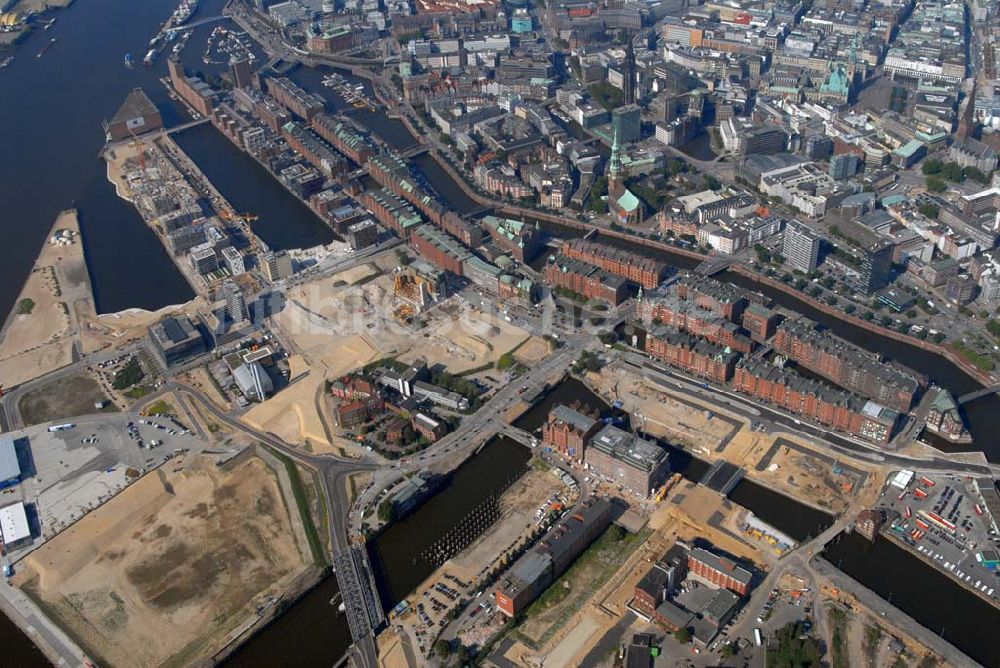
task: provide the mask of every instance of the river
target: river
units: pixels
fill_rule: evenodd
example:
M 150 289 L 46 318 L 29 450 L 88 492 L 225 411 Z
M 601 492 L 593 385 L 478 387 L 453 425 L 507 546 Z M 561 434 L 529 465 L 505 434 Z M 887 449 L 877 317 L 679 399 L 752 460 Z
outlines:
M 351 643 L 351 639 L 345 616 L 330 605 L 330 600 L 339 600 L 336 576 L 332 575 L 292 606 L 270 625 L 244 645 L 221 665 L 230 668 L 271 668 L 277 666 L 331 666 L 343 656 Z
M 49 31 L 37 31 L 17 50 L 15 63 L 0 72 L 0 92 L 17 103 L 0 105 L 0 126 L 5 127 L 5 160 L 0 163 L 0 193 L 6 212 L 0 223 L 8 249 L 3 268 L 0 306 L 8 312 L 58 211 L 75 205 L 79 210 L 99 312 L 109 312 L 131 307 L 153 309 L 190 299 L 191 292 L 158 241 L 131 206 L 115 196 L 98 155 L 103 142 L 100 120 L 112 116 L 131 88 L 142 85 L 171 125 L 185 120 L 156 79 L 165 73 L 164 58 L 151 68 L 125 69 L 122 59 L 127 51 L 140 60 L 149 38 L 177 4 L 174 0 L 87 0 L 58 13 L 58 23 Z M 462 516 L 455 503 L 472 500 L 512 470 L 528 451 L 499 440 L 457 472 L 452 484 L 409 518 L 384 531 L 371 545 L 376 564 L 383 565 L 384 604 L 388 605 L 414 588 L 430 570 L 411 564 L 418 547 Z M 322 629 L 309 624 L 327 624 L 327 594 L 336 589 L 329 579 L 233 658 L 233 666 L 325 662 L 345 639 L 343 622 Z M 796 309 L 866 349 L 887 354 L 959 394 L 979 386 L 977 382 L 942 357 L 874 334 L 817 311 L 783 292 L 761 289 L 780 304 Z M 807 535 L 822 524 L 804 506 L 745 480 L 732 495 L 766 521 L 792 534 Z M 989 396 L 967 407 L 974 437 L 992 460 L 1000 460 L 1000 444 L 983 437 L 1000 427 L 1000 398 Z M 43 657 L 6 618 L 1 618 L 0 635 L 8 659 L 20 666 L 45 665 Z M 457 185 L 428 157 L 414 161 L 432 188 L 460 212 L 470 207 Z M 398 150 L 416 143 L 403 124 L 379 114 L 348 111 Z M 334 92 L 317 85 L 322 71 L 299 67 L 290 76 L 330 99 Z M 233 204 L 254 210 L 246 192 L 255 189 L 256 177 L 247 165 L 248 179 L 232 187 Z M 916 564 L 908 581 L 915 597 L 923 594 L 932 569 Z M 675 453 L 673 458 L 690 478 L 700 477 L 703 462 Z M 634 246 L 639 251 L 689 269 L 695 262 L 670 253 Z M 204 0 L 195 18 L 217 14 L 224 0 Z M 904 557 L 887 550 L 883 566 L 891 575 Z M 199 44 L 194 38 L 184 60 L 195 68 Z M 194 153 L 215 141 L 207 137 L 186 147 Z M 721 277 L 760 290 L 747 279 L 727 274 Z M 59 39 L 40 59 L 34 56 L 53 37 Z M 198 162 L 210 171 L 211 158 L 199 154 Z M 322 644 L 329 645 L 322 656 L 312 653 Z M 613 246 L 632 247 L 628 242 L 608 240 Z M 274 243 L 296 245 L 296 231 L 289 240 Z M 559 227 L 545 224 L 551 233 L 560 234 Z M 216 134 L 220 151 L 227 140 Z M 262 236 L 277 234 L 260 227 Z
M 159 106 L 168 124 L 184 120 L 156 79 L 165 67 L 125 69 L 124 54 L 131 51 L 141 61 L 148 41 L 176 5 L 176 0 L 87 0 L 55 14 L 58 22 L 48 31 L 37 30 L 15 52 L 15 61 L 0 72 L 0 91 L 6 103 L 0 105 L 0 127 L 4 127 L 4 160 L 0 161 L 0 200 L 5 208 L 0 224 L 5 249 L 0 267 L 0 309 L 8 313 L 59 210 L 76 206 L 80 211 L 82 233 L 99 312 L 111 312 L 131 307 L 153 309 L 191 299 L 192 293 L 155 236 L 129 204 L 118 200 L 106 178 L 105 165 L 98 155 L 104 142 L 101 120 L 112 117 L 131 89 L 141 85 Z M 206 0 L 202 11 L 218 11 L 223 0 Z M 58 39 L 40 58 L 35 56 L 51 38 Z

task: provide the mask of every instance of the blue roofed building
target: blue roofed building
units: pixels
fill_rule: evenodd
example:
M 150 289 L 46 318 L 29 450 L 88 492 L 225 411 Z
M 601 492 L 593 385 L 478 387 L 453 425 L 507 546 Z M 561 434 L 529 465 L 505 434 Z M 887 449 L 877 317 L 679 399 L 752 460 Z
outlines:
M 5 436 L 0 436 L 0 488 L 7 488 L 20 482 L 21 474 L 21 470 L 16 451 L 15 445 L 12 438 Z

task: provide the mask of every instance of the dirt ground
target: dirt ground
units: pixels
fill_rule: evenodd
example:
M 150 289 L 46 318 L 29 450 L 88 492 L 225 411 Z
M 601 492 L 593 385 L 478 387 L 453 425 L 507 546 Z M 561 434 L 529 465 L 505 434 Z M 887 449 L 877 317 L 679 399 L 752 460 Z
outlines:
M 708 407 L 694 399 L 685 398 L 696 406 L 691 406 L 678 400 L 654 387 L 649 386 L 643 378 L 619 365 L 611 365 L 598 374 L 588 374 L 588 378 L 607 396 L 617 396 L 629 412 L 642 415 L 644 419 L 644 431 L 662 437 L 676 444 L 689 447 L 704 454 L 711 453 L 733 429 L 732 424 L 716 417 L 708 418 Z M 712 408 L 712 414 L 724 414 L 720 409 Z
M 421 315 L 424 326 L 415 328 L 401 324 L 393 316 L 392 276 L 382 275 L 361 285 L 343 285 L 376 276 L 382 265 L 370 263 L 362 267 L 296 287 L 289 292 L 287 307 L 273 319 L 281 339 L 294 354 L 290 358 L 293 380 L 308 371 L 308 375 L 265 402 L 254 407 L 242 418 L 250 425 L 277 434 L 289 443 L 308 444 L 308 448 L 317 453 L 338 453 L 354 447 L 350 441 L 325 432 L 324 422 L 332 426 L 328 404 L 321 395 L 325 380 L 337 378 L 381 357 L 394 356 L 407 363 L 421 356 L 431 365 L 442 364 L 455 373 L 492 363 L 528 337 L 524 331 L 491 315 L 482 313 L 455 297 Z
M 411 326 L 400 323 L 393 315 L 397 305 L 393 292 L 393 276 L 383 275 L 364 284 L 336 288 L 332 277 L 297 287 L 287 294 L 289 305 L 276 317 L 283 330 L 305 356 L 324 356 L 332 338 L 362 336 L 381 354 L 396 354 L 405 362 L 422 355 L 430 364 L 442 364 L 453 372 L 459 372 L 493 362 L 527 338 L 527 333 L 494 315 L 481 312 L 456 295 L 421 314 L 418 319 L 422 323 Z
M 279 594 L 285 583 L 307 565 L 294 539 L 287 509 L 274 474 L 260 459 L 251 458 L 224 472 L 207 459 L 192 468 L 176 473 L 153 472 L 27 557 L 14 581 L 103 663 L 123 666 L 188 665 L 215 649 L 228 633 Z
M 862 492 L 857 477 L 845 471 L 838 474 L 834 472 L 831 464 L 808 454 L 785 446 L 779 448 L 764 471 L 753 471 L 753 477 L 764 482 L 770 487 L 830 510 L 838 514 L 845 511 L 857 494 Z
M 108 397 L 101 389 L 97 381 L 83 371 L 35 389 L 22 396 L 19 403 L 19 409 L 23 421 L 26 426 L 98 412 L 94 405 L 98 401 L 107 401 Z
M 37 13 L 52 9 L 57 9 L 64 8 L 70 5 L 73 0 L 19 0 L 11 10 L 23 15 Z
M 452 560 L 448 565 L 450 571 L 465 581 L 474 581 L 483 572 L 489 570 L 493 561 L 524 536 L 526 528 L 534 526 L 533 514 L 556 492 L 564 492 L 566 488 L 559 480 L 550 474 L 539 470 L 530 470 L 504 494 L 501 500 L 504 514 L 503 519 L 475 543 Z
M 515 359 L 526 366 L 530 366 L 539 363 L 550 354 L 550 346 L 549 342 L 539 336 L 533 335 L 525 343 L 520 346 L 514 354 Z
M 292 379 L 309 374 L 266 401 L 253 407 L 241 418 L 248 424 L 262 430 L 274 433 L 288 442 L 295 444 L 304 444 L 307 440 L 312 451 L 318 453 L 337 452 L 351 445 L 344 439 L 327 437 L 319 411 L 327 412 L 326 398 L 323 394 L 326 379 L 336 378 L 381 356 L 364 335 L 343 338 L 320 345 L 323 356 L 308 358 L 304 355 L 294 355 L 289 358 Z M 327 415 L 327 424 L 332 423 Z
M 381 273 L 380 267 L 372 263 L 360 265 L 332 275 L 327 280 L 331 282 L 335 287 L 338 284 L 351 285 L 351 286 L 368 279 Z
M 93 301 L 79 233 L 79 224 L 75 211 L 69 210 L 59 214 L 24 286 L 3 332 L 3 339 L 0 343 L 0 377 L 9 386 L 30 380 L 71 362 L 75 317 L 71 317 L 71 310 L 93 310 Z M 59 230 L 65 230 L 74 235 L 72 244 L 56 245 L 48 243 L 52 234 Z M 25 299 L 31 299 L 35 304 L 30 313 L 17 314 L 18 304 Z

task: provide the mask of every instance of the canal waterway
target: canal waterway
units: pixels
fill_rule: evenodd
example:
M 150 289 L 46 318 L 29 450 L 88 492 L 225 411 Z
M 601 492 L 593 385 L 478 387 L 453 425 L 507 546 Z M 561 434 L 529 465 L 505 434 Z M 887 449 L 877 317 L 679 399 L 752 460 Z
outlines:
M 263 166 L 252 157 L 242 151 L 209 123 L 176 133 L 173 138 L 184 152 L 190 157 L 222 195 L 240 212 L 248 212 L 260 217 L 250 224 L 255 232 L 271 249 L 300 249 L 328 243 L 334 240 L 333 231 L 311 209 L 288 190 Z
M 324 86 L 323 79 L 335 72 L 339 74 L 352 84 L 363 84 L 370 99 L 374 99 L 370 81 L 355 76 L 347 70 L 323 66 L 312 67 L 300 65 L 290 70 L 285 76 L 305 89 L 322 97 L 331 111 L 343 113 L 357 121 L 383 140 L 388 146 L 398 151 L 405 151 L 419 143 L 401 120 L 389 118 L 383 108 L 373 111 L 369 109 L 356 109 L 346 102 L 335 88 Z
M 277 666 L 333 666 L 345 653 L 352 641 L 344 613 L 338 612 L 336 603 L 340 600 L 336 577 L 331 575 L 318 586 L 293 605 L 281 616 L 249 641 L 221 665 L 231 668 L 271 668 Z
M 1000 648 L 988 629 L 1000 628 L 1000 610 L 958 585 L 947 576 L 896 544 L 880 535 L 873 544 L 855 532 L 839 535 L 827 545 L 822 557 L 836 567 L 905 612 L 929 630 L 940 635 L 976 661 L 986 666 L 1000 666 Z
M 513 476 L 522 473 L 530 455 L 529 450 L 506 437 L 497 437 L 455 471 L 446 486 L 404 519 L 391 525 L 367 544 L 383 607 L 388 611 L 417 588 L 419 584 L 433 573 L 435 565 L 418 557 L 447 533 L 487 498 L 505 489 Z

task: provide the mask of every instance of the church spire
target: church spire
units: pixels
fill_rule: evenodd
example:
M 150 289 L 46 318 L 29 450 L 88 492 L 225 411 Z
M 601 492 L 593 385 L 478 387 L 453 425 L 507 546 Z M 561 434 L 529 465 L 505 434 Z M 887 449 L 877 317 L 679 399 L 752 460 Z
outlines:
M 618 184 L 620 176 L 621 166 L 620 149 L 619 145 L 618 130 L 615 126 L 614 131 L 610 159 L 608 181 L 609 193 L 614 192 L 614 187 Z

